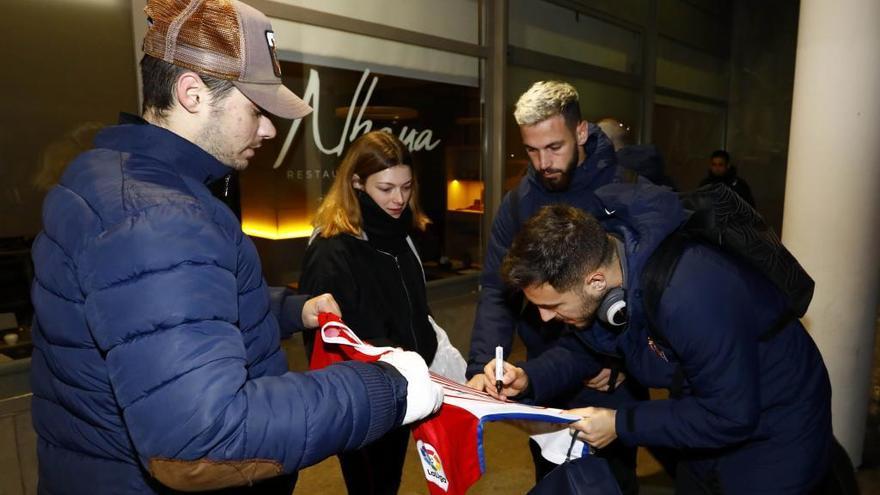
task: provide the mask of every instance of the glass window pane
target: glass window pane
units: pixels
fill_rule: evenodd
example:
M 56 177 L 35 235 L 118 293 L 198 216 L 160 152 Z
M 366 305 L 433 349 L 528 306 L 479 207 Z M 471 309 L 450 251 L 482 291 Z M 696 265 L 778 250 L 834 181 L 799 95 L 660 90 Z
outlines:
M 663 37 L 674 40 L 686 45 L 723 58 L 728 58 L 731 37 L 730 32 L 731 19 L 730 12 L 730 2 L 726 0 L 688 0 L 686 1 L 658 1 L 657 8 L 657 19 L 659 34 Z
M 279 136 L 266 143 L 251 165 L 240 176 L 241 213 L 244 231 L 254 237 L 264 263 L 264 272 L 271 283 L 287 283 L 298 279 L 301 259 L 310 233 L 312 216 L 334 178 L 336 169 L 350 143 L 366 131 L 384 129 L 400 137 L 413 153 L 420 190 L 420 204 L 433 222 L 426 234 L 417 239 L 428 279 L 439 278 L 477 270 L 480 262 L 480 221 L 482 214 L 481 129 L 479 87 L 392 75 L 370 69 L 354 70 L 284 61 L 282 65 L 285 84 L 308 101 L 316 111 L 301 121 L 275 121 Z
M 729 64 L 725 60 L 661 37 L 658 43 L 658 56 L 656 66 L 656 82 L 657 86 L 722 100 L 726 100 L 729 81 Z
M 4 215 L 0 228 L 0 238 L 36 235 L 41 227 L 41 205 L 46 192 L 58 181 L 65 166 L 80 152 L 92 147 L 92 139 L 100 127 L 116 123 L 119 111 L 136 112 L 138 99 L 131 45 L 121 42 L 131 38 L 131 24 L 126 0 L 79 1 L 29 0 L 3 3 L 6 10 L 0 18 L 0 30 L 8 41 L 0 44 L 0 55 L 6 67 L 0 80 L 0 113 L 3 123 L 0 135 L 0 169 L 3 179 L 0 185 L 0 210 Z
M 273 19 L 272 24 L 276 34 L 277 49 L 281 58 L 287 61 L 349 69 L 359 71 L 366 67 L 385 74 L 441 81 L 474 86 L 478 85 L 479 71 L 478 58 L 351 33 L 296 22 Z
M 711 152 L 723 147 L 724 139 L 725 111 L 720 108 L 657 96 L 653 114 L 653 142 L 663 154 L 665 160 L 666 172 L 674 181 L 680 190 L 693 190 L 706 175 Z
M 531 0 L 512 0 L 510 4 L 509 17 L 509 43 L 512 45 L 599 66 L 617 71 L 635 73 L 639 72 L 640 50 L 640 37 L 637 33 L 600 20 L 553 4 Z
M 278 2 L 371 22 L 471 43 L 478 43 L 479 25 L 479 0 L 444 0 L 440 2 L 433 0 L 304 0 L 275 0 Z
M 597 10 L 638 25 L 646 25 L 649 16 L 650 8 L 650 2 L 643 0 L 589 0 L 589 7 Z

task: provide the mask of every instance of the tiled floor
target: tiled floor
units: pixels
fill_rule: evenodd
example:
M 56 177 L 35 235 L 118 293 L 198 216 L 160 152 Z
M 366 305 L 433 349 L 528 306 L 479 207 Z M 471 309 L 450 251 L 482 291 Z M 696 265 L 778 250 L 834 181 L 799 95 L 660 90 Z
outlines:
M 534 485 L 534 476 L 531 459 L 526 444 L 526 434 L 515 427 L 504 423 L 489 423 L 484 439 L 487 468 L 482 478 L 468 491 L 469 495 L 500 494 L 524 494 Z M 878 320 L 878 333 L 875 343 L 874 365 L 872 372 L 872 391 L 867 428 L 863 464 L 856 474 L 862 495 L 880 494 L 880 320 Z M 335 457 L 302 471 L 294 495 L 320 494 L 345 494 L 345 489 L 337 461 Z M 671 481 L 663 472 L 658 463 L 645 451 L 639 451 L 638 470 L 642 495 L 669 495 L 673 493 Z M 428 493 L 414 446 L 410 441 L 400 494 L 404 495 Z M 294 367 L 305 366 L 302 350 L 294 347 L 287 351 Z M 519 345 L 515 350 L 514 360 L 522 357 L 523 349 Z
M 481 480 L 476 483 L 468 493 L 473 495 L 496 494 L 522 494 L 532 487 L 534 478 L 531 460 L 526 445 L 526 435 L 515 427 L 505 423 L 490 423 L 486 429 L 484 443 L 486 450 L 487 470 Z M 878 320 L 872 375 L 872 386 L 862 467 L 856 472 L 862 494 L 869 495 L 880 494 L 880 320 Z M 33 433 L 25 419 L 20 428 L 0 428 L 0 437 L 4 432 L 20 436 L 29 441 L 18 447 L 16 458 L 27 460 L 28 469 L 23 470 L 9 462 L 0 462 L 0 494 L 34 493 L 36 472 Z M 472 294 L 456 296 L 432 307 L 440 322 L 447 326 L 451 340 L 458 348 L 465 348 L 472 321 L 474 299 Z M 302 471 L 294 495 L 322 494 L 326 495 L 345 494 L 345 489 L 335 456 Z M 640 452 L 638 468 L 643 495 L 671 495 L 672 491 L 669 478 L 665 476 L 657 463 L 646 452 Z M 415 450 L 411 443 L 404 471 L 400 495 L 428 493 Z M 297 337 L 286 344 L 292 369 L 304 369 L 306 364 L 301 339 Z M 12 442 L 0 442 L 0 457 L 11 452 Z M 524 358 L 521 346 L 516 346 L 512 357 L 514 361 Z M 5 411 L 0 407 L 0 419 L 9 420 L 15 412 Z M 10 481 L 22 476 L 27 478 L 8 487 Z M 26 409 L 21 417 L 28 418 Z

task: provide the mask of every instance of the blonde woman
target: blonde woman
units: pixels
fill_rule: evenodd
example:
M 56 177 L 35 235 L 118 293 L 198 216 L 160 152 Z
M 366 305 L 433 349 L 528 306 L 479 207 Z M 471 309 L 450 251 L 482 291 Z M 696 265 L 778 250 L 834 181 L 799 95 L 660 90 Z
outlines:
M 430 221 L 419 208 L 416 178 L 413 173 L 411 155 L 401 141 L 390 133 L 375 131 L 363 135 L 352 144 L 338 169 L 334 182 L 317 212 L 314 223 L 315 233 L 304 257 L 300 288 L 305 293 L 332 293 L 339 304 L 346 323 L 363 339 L 374 345 L 393 346 L 416 352 L 430 365 L 438 348 L 438 339 L 429 317 L 424 277 L 420 261 L 408 234 L 414 230 L 423 230 Z M 395 494 L 399 488 L 409 435 L 409 427 L 400 427 L 364 448 L 338 455 L 349 494 Z M 314 336 L 314 332 L 306 337 L 307 349 L 311 349 Z

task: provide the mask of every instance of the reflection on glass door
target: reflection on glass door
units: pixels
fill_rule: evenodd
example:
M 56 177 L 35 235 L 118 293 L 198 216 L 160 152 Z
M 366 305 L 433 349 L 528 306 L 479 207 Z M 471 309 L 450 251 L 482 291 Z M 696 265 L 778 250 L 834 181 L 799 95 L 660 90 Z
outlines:
M 666 172 L 673 180 L 679 189 L 687 191 L 697 187 L 706 174 L 711 152 L 724 147 L 724 127 L 725 119 L 723 109 L 708 109 L 686 108 L 682 106 L 658 103 L 654 105 L 653 134 L 653 142 L 664 156 Z
M 478 270 L 480 262 L 480 229 L 483 199 L 480 144 L 481 123 L 478 87 L 388 75 L 366 69 L 359 71 L 282 61 L 284 83 L 302 96 L 315 109 L 312 114 L 299 121 L 274 120 L 277 130 L 276 138 L 266 142 L 252 164 L 239 175 L 242 230 L 256 239 L 269 278 L 284 271 L 284 283 L 296 278 L 302 254 L 311 231 L 312 216 L 335 178 L 335 171 L 351 142 L 370 130 L 383 130 L 398 136 L 413 154 L 413 166 L 420 185 L 420 204 L 433 223 L 422 239 L 417 239 L 428 278 L 440 278 Z

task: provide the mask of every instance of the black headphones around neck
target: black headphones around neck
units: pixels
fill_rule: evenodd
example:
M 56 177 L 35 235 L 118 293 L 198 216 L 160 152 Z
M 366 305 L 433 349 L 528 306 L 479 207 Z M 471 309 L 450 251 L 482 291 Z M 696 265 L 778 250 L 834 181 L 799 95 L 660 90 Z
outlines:
M 621 287 L 616 287 L 609 290 L 601 302 L 597 312 L 597 316 L 599 320 L 615 328 L 624 327 L 627 323 L 627 314 L 625 296 L 625 290 Z
M 621 287 L 616 287 L 609 290 L 601 302 L 597 311 L 597 316 L 599 320 L 609 325 L 615 330 L 619 330 L 627 324 L 628 319 L 625 296 L 625 290 Z M 622 241 L 614 236 L 614 245 L 617 250 L 624 277 L 625 279 L 625 253 Z

